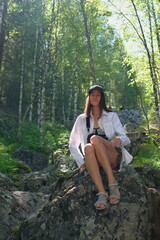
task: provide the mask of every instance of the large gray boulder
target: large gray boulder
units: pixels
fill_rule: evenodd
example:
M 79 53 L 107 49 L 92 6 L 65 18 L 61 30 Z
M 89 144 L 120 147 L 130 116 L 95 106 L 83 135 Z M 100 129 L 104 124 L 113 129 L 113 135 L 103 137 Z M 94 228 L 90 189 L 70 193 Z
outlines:
M 66 173 L 65 161 L 70 171 L 70 164 L 73 160 L 67 157 L 66 159 L 61 156 L 56 164 L 62 168 L 63 174 L 57 182 L 55 173 L 55 166 L 48 167 L 42 171 L 26 174 L 22 178 L 20 184 L 16 184 L 16 189 L 13 182 L 3 174 L 0 175 L 1 182 L 0 191 L 0 240 L 37 240 L 41 239 L 46 240 L 55 240 L 64 239 L 71 240 L 88 239 L 103 240 L 114 239 L 133 240 L 131 239 L 150 240 L 158 240 L 160 235 L 160 170 L 151 169 L 146 166 L 135 167 L 131 166 L 125 166 L 122 172 L 118 173 L 114 173 L 116 178 L 119 183 L 121 196 L 120 204 L 113 206 L 109 204 L 105 210 L 100 212 L 95 209 L 94 204 L 97 199 L 96 195 L 97 191 L 87 171 L 79 174 L 78 169 Z M 101 171 L 106 190 L 108 190 L 108 186 L 106 177 L 103 171 Z M 63 158 L 62 165 L 59 163 Z
M 32 152 L 28 150 L 24 147 L 21 147 L 15 151 L 12 156 L 12 158 L 17 158 L 26 164 L 34 171 L 38 171 L 43 169 L 47 167 L 48 165 L 48 157 L 44 155 L 38 153 Z
M 33 193 L 21 191 L 9 191 L 6 189 L 0 188 L 0 240 L 5 240 L 14 239 L 14 240 L 18 239 L 16 233 L 18 226 L 19 223 L 24 220 L 28 217 L 34 212 L 41 207 L 44 202 L 48 199 L 48 196 L 41 193 Z
M 160 181 L 160 171 L 156 172 L 147 168 L 136 169 L 131 166 L 126 166 L 124 171 L 120 173 L 115 173 L 116 178 L 120 185 L 121 199 L 120 203 L 114 206 L 109 204 L 104 211 L 99 211 L 95 210 L 94 205 L 96 198 L 96 189 L 88 173 L 79 174 L 76 170 L 71 174 L 66 177 L 60 179 L 53 187 L 53 191 L 48 202 L 36 213 L 23 222 L 20 228 L 20 240 L 27 240 L 52 239 L 56 240 L 61 239 L 65 240 L 72 239 L 76 240 L 83 239 L 81 240 L 92 239 L 97 240 L 101 239 L 108 240 L 116 239 L 131 240 L 149 240 L 153 239 L 157 240 L 160 235 L 159 224 L 160 226 L 160 219 L 159 215 L 160 209 L 160 194 L 157 183 Z M 107 189 L 107 181 L 103 172 L 102 173 L 106 189 Z M 147 175 L 143 174 L 147 172 Z

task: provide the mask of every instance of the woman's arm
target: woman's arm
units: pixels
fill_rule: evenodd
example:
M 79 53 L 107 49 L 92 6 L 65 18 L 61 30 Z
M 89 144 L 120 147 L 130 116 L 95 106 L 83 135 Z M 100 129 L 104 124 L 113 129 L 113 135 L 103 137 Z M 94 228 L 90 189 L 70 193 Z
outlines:
M 112 143 L 115 144 L 122 144 L 120 145 L 125 146 L 129 144 L 130 144 L 130 140 L 127 136 L 122 125 L 118 116 L 117 113 L 114 113 L 112 120 L 113 125 L 115 132 L 117 136 L 113 139 Z M 116 139 L 119 138 L 120 140 L 120 141 Z
M 81 114 L 76 120 L 70 135 L 69 144 L 69 148 L 72 156 L 75 160 L 79 168 L 80 167 L 84 164 L 84 162 L 83 156 L 79 148 L 79 146 L 81 142 L 82 136 L 81 137 L 82 133 L 82 121 Z

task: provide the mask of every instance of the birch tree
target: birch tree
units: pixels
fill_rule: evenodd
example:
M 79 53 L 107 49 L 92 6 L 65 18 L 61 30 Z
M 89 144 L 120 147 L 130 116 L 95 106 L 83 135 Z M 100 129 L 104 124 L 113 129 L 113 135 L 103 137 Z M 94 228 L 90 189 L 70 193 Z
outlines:
M 75 67 L 75 82 L 74 97 L 74 122 L 76 120 L 77 114 L 77 105 L 78 91 L 78 50 L 76 53 L 76 59 L 75 64 L 76 62 Z
M 150 78 L 151 76 L 153 90 L 154 96 L 155 110 L 157 122 L 157 124 L 159 131 L 159 135 L 160 133 L 160 126 L 159 107 L 158 93 L 157 82 L 157 77 L 154 70 L 155 68 L 154 50 L 153 48 L 152 29 L 150 15 L 150 9 L 149 11 L 147 10 L 145 14 L 147 14 L 149 22 L 149 27 L 150 41 L 147 41 L 147 39 L 144 28 L 142 24 L 141 18 L 138 12 L 137 7 L 137 6 L 134 0 L 131 0 L 131 2 L 135 15 L 139 28 L 137 27 L 136 26 L 133 21 L 130 20 L 127 15 L 125 15 L 122 11 L 118 10 L 116 6 L 110 1 L 110 2 L 118 11 L 130 24 L 133 28 L 141 42 L 146 52 L 146 55 L 148 60 L 148 64 L 150 72 Z M 149 7 L 149 1 L 147 0 L 144 4 L 145 7 Z M 151 41 L 151 52 L 150 50 L 149 43 L 147 43 Z
M 156 31 L 155 29 L 155 31 L 156 35 L 158 48 L 159 52 L 159 56 L 160 54 L 160 40 L 159 29 L 157 20 L 156 13 L 153 0 L 151 2 L 152 6 L 152 10 L 155 26 Z
M 157 120 L 157 124 L 159 131 L 159 135 L 160 133 L 160 126 L 159 109 L 158 99 L 157 88 L 157 81 L 156 76 L 154 72 L 154 65 L 153 52 L 152 55 L 152 59 L 151 56 L 146 39 L 143 28 L 141 22 L 136 6 L 134 2 L 134 0 L 131 0 L 132 4 L 134 8 L 135 12 L 140 28 L 140 29 L 142 36 L 142 41 L 147 53 L 148 61 L 150 70 L 150 74 L 151 76 L 153 89 L 155 102 L 155 108 Z M 153 63 L 152 61 L 153 59 Z M 151 32 L 151 29 L 150 30 Z
M 7 11 L 7 7 L 8 1 L 6 0 L 2 0 L 0 4 L 0 71 L 1 69 L 2 60 L 3 52 L 3 48 L 5 39 L 5 35 L 6 21 Z
M 65 103 L 64 98 L 65 98 L 64 93 L 64 79 L 65 81 L 64 76 L 64 51 L 63 49 L 62 58 L 62 67 L 61 78 L 61 82 L 62 94 L 61 98 L 62 100 L 62 107 L 61 105 L 62 109 L 62 115 L 63 123 L 65 124 L 66 119 L 65 116 L 65 111 L 64 107 Z
M 38 23 L 37 26 L 36 32 L 35 45 L 34 53 L 33 64 L 33 71 L 32 75 L 31 90 L 30 100 L 31 102 L 30 107 L 29 118 L 29 122 L 32 122 L 33 108 L 33 102 L 34 98 L 33 100 L 34 95 L 35 85 L 35 78 L 36 68 L 37 52 L 38 36 Z
M 96 79 L 94 65 L 92 53 L 91 43 L 90 38 L 90 34 L 88 30 L 87 22 L 87 18 L 84 7 L 84 1 L 82 0 L 80 0 L 80 3 L 83 15 L 85 30 L 85 34 L 87 39 L 88 53 L 89 51 L 90 65 L 91 70 L 92 82 L 94 86 L 96 83 Z
M 69 92 L 69 96 L 68 111 L 67 121 L 69 124 L 69 120 L 71 115 L 71 109 L 72 101 L 73 87 L 73 79 L 75 71 L 76 62 L 76 58 L 75 56 L 75 61 L 74 61 L 71 75 L 70 80 Z
M 22 45 L 21 61 L 21 67 L 20 82 L 20 87 L 19 102 L 19 115 L 18 130 L 18 134 L 17 136 L 19 141 L 21 141 L 21 137 L 22 121 L 22 107 L 23 97 L 23 93 L 24 77 L 24 53 L 25 41 L 24 43 L 25 35 L 25 31 L 23 27 Z
M 49 65 L 50 48 L 51 46 L 51 38 L 54 22 L 55 18 L 54 13 L 55 4 L 55 0 L 53 0 L 52 9 L 52 15 L 50 28 L 49 35 L 47 52 L 45 61 L 44 72 L 42 79 L 42 83 L 41 98 L 40 112 L 39 123 L 39 141 L 41 146 L 43 146 L 43 131 L 45 116 L 45 99 L 46 85 L 46 81 L 47 73 Z
M 56 82 L 57 66 L 57 61 L 58 45 L 58 38 L 57 34 L 58 28 L 59 12 L 59 0 L 58 0 L 57 5 L 57 15 L 55 29 L 55 49 L 53 59 L 54 57 L 53 65 L 52 82 L 52 131 L 56 130 L 55 129 L 55 94 L 56 96 L 55 92 Z
M 43 71 L 42 71 L 44 63 L 43 58 L 44 60 L 44 47 L 43 30 L 43 21 L 45 8 L 44 3 L 43 5 L 41 1 L 41 10 L 42 8 L 41 15 L 40 32 L 40 58 L 38 64 L 39 68 L 38 79 L 38 92 L 37 96 L 38 94 L 37 109 L 37 118 L 38 128 L 38 132 L 40 132 L 40 121 L 41 105 L 41 99 L 42 85 L 42 81 Z

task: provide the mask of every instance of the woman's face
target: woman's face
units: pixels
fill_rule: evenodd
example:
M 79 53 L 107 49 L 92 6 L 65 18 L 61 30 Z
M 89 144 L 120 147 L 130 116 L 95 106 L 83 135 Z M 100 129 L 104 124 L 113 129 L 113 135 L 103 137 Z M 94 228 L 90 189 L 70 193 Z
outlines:
M 90 98 L 90 104 L 93 106 L 99 106 L 100 101 L 101 97 L 101 95 L 100 91 L 96 90 L 92 90 L 89 96 Z

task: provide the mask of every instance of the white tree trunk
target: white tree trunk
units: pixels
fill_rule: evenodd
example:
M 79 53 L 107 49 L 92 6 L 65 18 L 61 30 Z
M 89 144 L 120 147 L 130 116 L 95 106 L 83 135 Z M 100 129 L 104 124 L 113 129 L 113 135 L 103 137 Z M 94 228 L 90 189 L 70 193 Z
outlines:
M 63 70 L 64 66 L 64 54 L 63 52 L 62 64 L 62 68 L 61 79 L 62 93 L 62 117 L 64 125 L 66 120 L 65 119 L 65 115 L 64 104 L 65 106 L 64 98 L 65 100 L 64 91 L 64 68 Z
M 41 103 L 41 99 L 42 83 L 42 76 L 43 72 L 42 74 L 43 62 L 44 55 L 43 42 L 43 25 L 41 21 L 40 34 L 40 42 L 41 46 L 40 55 L 39 66 L 40 68 L 38 80 L 38 96 L 37 111 L 37 116 L 38 130 L 39 132 L 40 124 L 40 119 Z M 44 13 L 44 8 L 43 10 L 43 15 Z
M 76 53 L 76 58 L 75 73 L 75 86 L 74 101 L 74 122 L 76 120 L 77 114 L 77 106 L 78 92 L 78 50 Z
M 1 36 L 2 29 L 3 19 L 4 5 L 4 0 L 2 0 L 0 7 L 0 34 Z
M 19 141 L 21 141 L 21 136 L 22 120 L 22 106 L 23 96 L 23 92 L 24 76 L 24 44 L 25 46 L 24 41 L 25 34 L 24 32 L 24 28 L 23 30 L 23 34 L 22 45 L 22 49 L 21 64 L 21 69 L 20 84 L 20 88 L 19 103 L 19 115 L 18 130 L 18 136 L 17 136 Z
M 109 76 L 109 107 L 111 110 L 111 78 Z
M 53 28 L 54 20 L 54 14 L 55 0 L 53 0 L 52 11 L 52 16 L 50 30 L 49 32 L 48 47 L 47 51 L 45 64 L 43 77 L 42 78 L 42 84 L 41 99 L 41 103 L 40 116 L 39 121 L 40 119 L 39 126 L 39 141 L 41 146 L 43 146 L 43 131 L 45 116 L 45 100 L 46 84 L 46 78 L 49 65 L 50 46 L 51 44 L 51 37 Z
M 38 35 L 38 24 L 37 26 L 36 34 L 35 45 L 34 55 L 33 62 L 33 70 L 32 77 L 31 90 L 31 94 L 30 98 L 31 102 L 30 107 L 29 118 L 29 122 L 32 122 L 33 110 L 33 103 L 35 84 L 35 79 L 36 65 L 37 55 L 37 51 Z
M 156 68 L 154 49 L 153 38 L 152 23 L 150 11 L 151 11 L 150 5 L 149 1 L 147 2 L 148 10 L 149 26 L 150 30 L 151 46 L 151 51 L 152 61 L 153 77 L 153 82 L 152 80 L 153 84 L 154 92 L 156 109 L 157 123 L 159 130 L 159 136 L 160 134 L 160 125 L 159 110 L 159 106 L 158 101 L 159 103 L 158 96 L 158 80 L 156 72 Z
M 150 70 L 150 74 L 152 81 L 153 89 L 155 104 L 155 108 L 157 121 L 157 125 L 159 130 L 159 136 L 160 134 L 160 122 L 159 111 L 158 96 L 157 89 L 157 85 L 153 70 L 154 66 L 153 67 L 151 56 L 146 40 L 143 29 L 138 13 L 136 6 L 134 2 L 134 0 L 131 0 L 132 4 L 134 8 L 137 19 L 138 20 L 141 31 L 142 37 L 142 41 L 146 50 L 148 59 L 149 66 Z
M 156 30 L 157 43 L 159 52 L 160 55 L 160 37 L 158 29 L 157 17 L 156 16 L 155 9 L 154 5 L 153 0 L 152 0 L 151 5 L 152 3 L 152 9 L 154 21 Z
M 52 83 L 52 131 L 56 130 L 55 129 L 55 94 L 56 80 L 57 64 L 57 60 L 58 44 L 57 33 L 58 27 L 58 23 L 59 7 L 59 2 L 58 0 L 57 11 L 57 19 L 56 23 L 55 36 L 55 46 L 54 57 L 53 68 Z
M 90 34 L 88 30 L 87 22 L 87 18 L 84 7 L 84 0 L 80 0 L 80 3 L 83 15 L 84 20 L 85 32 L 85 33 L 87 40 L 88 51 L 90 59 L 90 66 L 91 70 L 92 82 L 94 86 L 96 83 L 96 81 L 95 72 L 93 59 L 92 52 L 90 37 Z
M 72 97 L 73 87 L 72 89 L 73 83 L 73 78 L 75 71 L 76 59 L 76 57 L 73 65 L 73 66 L 72 70 L 73 68 L 70 80 L 70 85 L 69 89 L 70 87 L 69 91 L 70 89 L 69 93 L 69 97 L 68 112 L 67 121 L 69 124 L 69 120 L 71 115 L 71 109 L 72 101 Z

